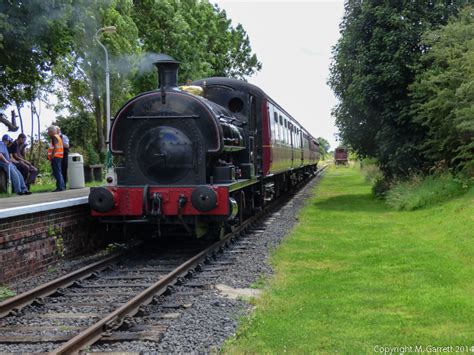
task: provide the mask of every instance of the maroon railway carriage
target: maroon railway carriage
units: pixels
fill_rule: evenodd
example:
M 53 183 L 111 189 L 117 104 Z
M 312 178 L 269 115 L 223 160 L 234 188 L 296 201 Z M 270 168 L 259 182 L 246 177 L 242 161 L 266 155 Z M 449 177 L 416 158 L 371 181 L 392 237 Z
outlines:
M 99 217 L 102 222 L 126 224 L 137 223 L 155 227 L 168 233 L 185 231 L 198 236 L 206 234 L 210 229 L 222 234 L 230 224 L 239 222 L 316 171 L 319 155 L 316 140 L 293 118 L 256 86 L 238 80 L 225 78 L 210 78 L 197 81 L 192 85 L 202 89 L 198 96 L 177 88 L 177 74 L 179 63 L 169 56 L 161 55 L 157 65 L 159 72 L 159 89 L 141 94 L 130 100 L 120 109 L 113 122 L 110 135 L 111 149 L 116 165 L 114 172 L 107 175 L 107 186 L 91 189 L 89 200 L 93 215 Z
M 344 147 L 339 147 L 335 149 L 335 164 L 338 165 L 347 165 L 348 163 L 348 149 Z

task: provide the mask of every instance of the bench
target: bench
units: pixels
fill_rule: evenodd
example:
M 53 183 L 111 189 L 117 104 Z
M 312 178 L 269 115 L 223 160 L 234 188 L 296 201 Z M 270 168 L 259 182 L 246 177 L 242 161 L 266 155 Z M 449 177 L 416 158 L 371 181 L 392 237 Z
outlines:
M 84 170 L 85 180 L 86 183 L 94 181 L 102 181 L 103 177 L 102 175 L 103 173 L 103 165 L 101 164 L 95 164 L 97 165 L 92 165 L 84 166 Z

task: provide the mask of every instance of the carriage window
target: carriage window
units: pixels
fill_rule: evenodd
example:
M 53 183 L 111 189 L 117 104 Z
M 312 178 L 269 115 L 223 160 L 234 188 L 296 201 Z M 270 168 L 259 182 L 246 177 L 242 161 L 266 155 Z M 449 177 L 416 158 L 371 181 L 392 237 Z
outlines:
M 283 125 L 283 119 L 281 115 L 279 116 L 280 124 L 281 125 Z
M 278 123 L 278 117 L 277 112 L 274 112 L 274 121 Z
M 282 124 L 283 134 L 282 141 L 286 143 L 287 141 L 287 136 L 286 123 L 286 119 L 283 119 L 283 126 Z
M 281 141 L 283 140 L 283 131 L 281 125 L 282 127 L 282 119 L 281 115 L 279 115 L 279 119 L 280 123 L 278 126 L 279 135 L 278 140 Z

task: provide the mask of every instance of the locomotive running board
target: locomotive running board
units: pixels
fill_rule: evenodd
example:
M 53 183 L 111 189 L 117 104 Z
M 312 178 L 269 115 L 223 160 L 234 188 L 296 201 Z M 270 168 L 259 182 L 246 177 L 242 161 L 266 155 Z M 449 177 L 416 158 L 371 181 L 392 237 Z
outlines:
M 248 179 L 239 179 L 234 182 L 226 184 L 220 184 L 218 183 L 213 185 L 215 185 L 224 187 L 228 187 L 228 191 L 231 192 L 238 190 L 257 183 L 260 181 L 259 176 L 255 176 L 255 177 Z

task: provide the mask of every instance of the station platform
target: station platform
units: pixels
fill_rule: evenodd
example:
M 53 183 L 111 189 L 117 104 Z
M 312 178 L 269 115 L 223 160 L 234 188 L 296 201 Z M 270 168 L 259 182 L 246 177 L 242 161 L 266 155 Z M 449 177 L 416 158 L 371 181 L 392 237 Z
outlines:
M 5 218 L 24 215 L 39 212 L 80 205 L 88 203 L 89 188 L 84 188 L 82 189 L 74 189 L 57 192 L 34 193 L 30 195 L 19 196 L 15 195 L 11 197 L 4 198 L 0 198 L 0 219 Z

